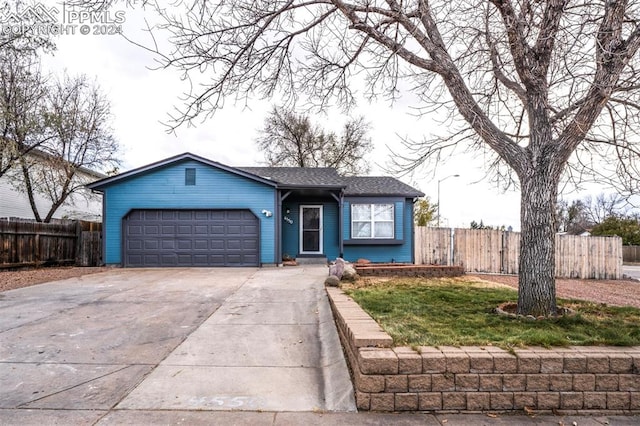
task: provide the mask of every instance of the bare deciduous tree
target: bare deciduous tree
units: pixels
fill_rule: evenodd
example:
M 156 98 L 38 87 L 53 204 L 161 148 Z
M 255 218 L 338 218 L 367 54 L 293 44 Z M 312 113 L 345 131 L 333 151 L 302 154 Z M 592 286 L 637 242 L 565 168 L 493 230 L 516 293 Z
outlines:
M 557 214 L 558 230 L 574 234 L 578 234 L 588 230 L 602 223 L 609 217 L 624 217 L 628 216 L 628 205 L 625 199 L 616 193 L 608 194 L 601 193 L 594 198 L 591 196 L 587 196 L 580 200 L 573 200 L 570 204 L 565 200 L 559 201 Z
M 264 153 L 267 163 L 272 166 L 323 167 L 330 167 L 334 168 L 344 175 L 354 175 L 367 172 L 369 168 L 363 157 L 371 150 L 371 143 L 367 136 L 368 124 L 361 118 L 350 120 L 345 124 L 341 136 L 331 132 L 326 132 L 320 127 L 311 123 L 309 117 L 275 106 L 267 118 L 261 135 L 257 141 L 259 147 Z
M 50 137 L 45 134 L 42 110 L 46 93 L 45 88 L 46 77 L 42 76 L 37 58 L 31 54 L 23 55 L 16 52 L 4 52 L 0 59 L 0 177 L 6 174 L 16 163 L 20 158 L 39 146 Z
M 366 94 L 372 99 L 397 96 L 403 86 L 419 98 L 423 112 L 446 115 L 448 136 L 418 142 L 409 167 L 438 159 L 452 147 L 463 145 L 493 154 L 492 170 L 518 184 L 521 191 L 521 245 L 518 308 L 520 314 L 547 315 L 556 313 L 554 252 L 555 212 L 560 179 L 616 178 L 626 190 L 637 188 L 638 148 L 640 77 L 637 54 L 640 43 L 639 5 L 633 1 L 553 0 L 460 0 L 395 0 L 221 1 L 185 0 L 170 9 L 158 5 L 156 10 L 164 20 L 155 34 L 169 34 L 172 48 L 160 53 L 161 66 L 178 68 L 196 81 L 176 119 L 175 126 L 216 110 L 226 98 L 238 99 L 279 95 L 293 99 L 302 95 L 322 108 L 335 101 L 347 109 L 353 105 L 356 83 L 366 79 Z M 604 164 L 597 161 L 601 156 L 610 159 Z
M 0 1 L 0 53 L 6 53 L 33 54 L 39 50 L 50 51 L 55 50 L 56 46 L 50 31 L 42 31 L 41 22 L 37 21 L 33 15 L 23 13 L 26 7 L 33 7 L 34 3 L 21 0 Z M 15 21 L 14 17 L 21 17 Z
M 16 187 L 27 193 L 34 216 L 37 221 L 49 222 L 62 204 L 76 196 L 79 189 L 94 180 L 87 172 L 107 169 L 117 165 L 118 144 L 112 136 L 110 105 L 95 83 L 90 82 L 86 76 L 71 77 L 65 76 L 47 87 L 45 108 L 43 112 L 48 138 L 33 154 L 20 156 L 21 179 L 14 179 Z M 51 203 L 47 211 L 40 212 L 35 200 L 35 194 L 41 194 Z

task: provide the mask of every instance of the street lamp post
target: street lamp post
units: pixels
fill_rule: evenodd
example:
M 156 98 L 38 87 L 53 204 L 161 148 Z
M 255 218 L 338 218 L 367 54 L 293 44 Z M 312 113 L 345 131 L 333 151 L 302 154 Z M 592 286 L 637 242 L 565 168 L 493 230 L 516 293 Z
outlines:
M 457 174 L 453 174 L 440 179 L 437 183 L 437 227 L 440 227 L 440 183 L 449 178 L 454 177 L 458 177 L 461 175 Z

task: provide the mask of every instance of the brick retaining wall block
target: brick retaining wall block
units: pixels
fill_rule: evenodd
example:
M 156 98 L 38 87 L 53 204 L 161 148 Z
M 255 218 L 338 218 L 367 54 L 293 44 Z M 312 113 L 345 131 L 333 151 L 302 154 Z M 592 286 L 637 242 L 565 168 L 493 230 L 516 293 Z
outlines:
M 515 411 L 524 409 L 545 412 L 598 414 L 640 413 L 640 347 L 577 347 L 550 349 L 536 347 L 517 349 L 512 353 L 492 346 L 480 347 L 421 347 L 414 349 L 407 347 L 392 347 L 392 339 L 361 307 L 339 289 L 328 287 L 327 291 L 340 337 L 353 375 L 357 408 L 364 411 L 495 412 Z
M 418 265 L 406 264 L 386 264 L 382 265 L 370 264 L 361 265 L 355 264 L 356 272 L 361 276 L 391 276 L 414 277 L 434 278 L 453 277 L 464 275 L 464 268 L 460 266 Z

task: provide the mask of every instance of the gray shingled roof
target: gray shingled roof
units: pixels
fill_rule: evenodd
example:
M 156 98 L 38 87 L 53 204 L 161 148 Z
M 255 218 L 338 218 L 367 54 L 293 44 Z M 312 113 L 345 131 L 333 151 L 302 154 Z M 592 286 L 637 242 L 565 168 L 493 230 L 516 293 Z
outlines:
M 338 174 L 336 170 L 332 168 L 313 168 L 291 167 L 237 167 L 238 169 L 269 179 L 282 185 L 324 187 L 324 186 L 339 187 L 344 186 L 344 178 Z
M 333 168 L 270 167 L 232 167 L 189 153 L 184 153 L 142 167 L 102 179 L 86 186 L 101 191 L 108 186 L 116 182 L 183 160 L 194 160 L 233 173 L 239 174 L 279 188 L 311 188 L 344 189 L 346 196 L 392 196 L 415 197 L 424 195 L 419 191 L 392 177 L 343 177 Z
M 339 175 L 335 169 L 331 168 L 272 167 L 238 167 L 238 169 L 254 174 L 263 178 L 267 178 L 281 185 L 288 186 L 331 187 L 344 187 L 346 196 L 375 196 L 390 195 L 412 197 L 418 197 L 424 194 L 412 187 L 392 177 L 383 176 L 379 177 L 362 176 L 346 177 Z
M 346 184 L 345 195 L 368 195 L 372 196 L 389 195 L 394 195 L 412 197 L 418 197 L 425 194 L 393 177 L 383 176 L 374 177 L 372 176 L 357 176 L 355 177 L 342 177 Z

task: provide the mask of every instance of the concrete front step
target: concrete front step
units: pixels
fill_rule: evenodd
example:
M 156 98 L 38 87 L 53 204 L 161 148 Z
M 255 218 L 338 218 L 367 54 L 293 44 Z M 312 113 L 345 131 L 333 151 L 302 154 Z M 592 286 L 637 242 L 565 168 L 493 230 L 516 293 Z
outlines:
M 328 261 L 326 257 L 298 257 L 295 259 L 298 265 L 327 265 Z

